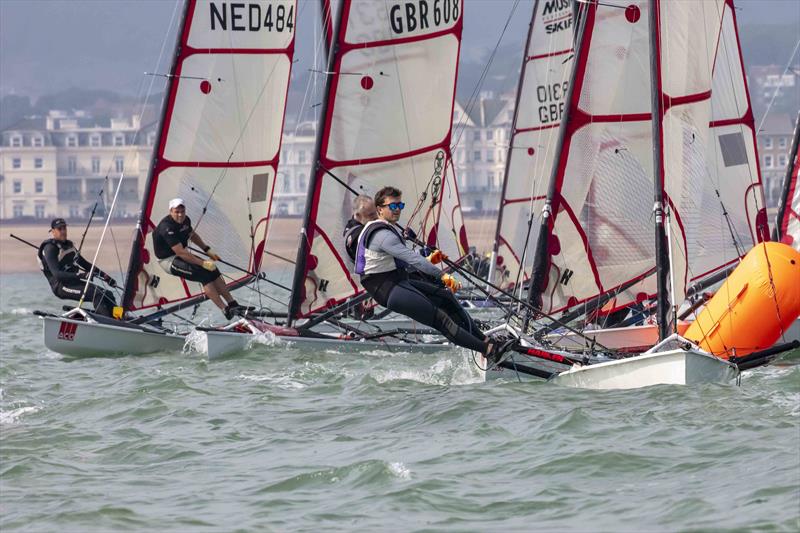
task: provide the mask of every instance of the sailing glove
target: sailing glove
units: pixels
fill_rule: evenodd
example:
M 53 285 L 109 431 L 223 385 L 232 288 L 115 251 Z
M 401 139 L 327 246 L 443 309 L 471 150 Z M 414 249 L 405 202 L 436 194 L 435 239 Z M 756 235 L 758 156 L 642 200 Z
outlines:
M 220 256 L 213 250 L 209 247 L 207 248 L 206 248 L 205 252 L 211 260 L 215 261 L 219 261 L 220 260 Z
M 210 260 L 205 260 L 202 265 L 206 270 L 210 271 L 214 271 L 216 268 L 214 261 Z
M 452 275 L 448 274 L 442 274 L 441 280 L 446 287 L 453 293 L 457 292 L 461 287 L 461 283 L 456 280 Z
M 449 258 L 445 254 L 440 251 L 442 250 L 434 250 L 431 254 L 427 256 L 427 259 L 430 263 L 436 265 Z

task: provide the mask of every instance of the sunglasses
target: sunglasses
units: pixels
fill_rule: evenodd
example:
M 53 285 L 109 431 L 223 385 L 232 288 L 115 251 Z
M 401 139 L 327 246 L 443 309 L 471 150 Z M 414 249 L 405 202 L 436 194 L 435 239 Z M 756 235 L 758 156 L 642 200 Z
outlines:
M 405 206 L 405 202 L 391 202 L 393 203 L 386 204 L 382 204 L 381 207 L 387 207 L 391 210 L 403 210 Z

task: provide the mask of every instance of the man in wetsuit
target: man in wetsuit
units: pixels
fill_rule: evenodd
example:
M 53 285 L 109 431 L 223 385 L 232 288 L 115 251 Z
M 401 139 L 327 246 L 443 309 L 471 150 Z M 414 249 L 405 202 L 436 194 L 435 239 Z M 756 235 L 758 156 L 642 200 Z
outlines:
M 187 216 L 183 198 L 175 198 L 169 201 L 169 214 L 160 221 L 153 235 L 154 251 L 160 265 L 166 272 L 189 281 L 201 282 L 206 296 L 219 308 L 228 319 L 248 309 L 239 305 L 231 295 L 214 262 L 220 260 L 219 256 L 210 248 L 192 228 L 190 218 Z M 191 253 L 188 249 L 189 240 L 205 252 L 209 259 L 204 259 Z
M 381 305 L 435 329 L 456 345 L 496 358 L 512 344 L 508 342 L 486 338 L 452 294 L 460 288 L 460 284 L 450 275 L 433 266 L 446 258 L 440 251 L 436 251 L 426 258 L 406 247 L 402 230 L 397 226 L 404 204 L 401 200 L 401 191 L 393 187 L 384 187 L 374 196 L 379 218 L 365 225 L 359 239 L 356 257 L 356 273 L 361 275 L 362 286 Z M 423 275 L 410 278 L 406 269 L 411 269 Z
M 83 299 L 92 302 L 95 312 L 101 315 L 111 317 L 116 304 L 114 296 L 110 292 L 90 282 L 87 286 L 89 271 L 95 276 L 100 278 L 113 288 L 117 285 L 113 278 L 95 266 L 93 270 L 91 263 L 84 258 L 75 247 L 72 241 L 67 239 L 67 223 L 62 217 L 51 220 L 51 238 L 41 243 L 37 255 L 41 270 L 49 282 L 52 292 L 61 299 L 79 301 Z
M 378 218 L 377 210 L 373 198 L 365 195 L 360 195 L 355 199 L 352 217 L 348 221 L 345 226 L 343 234 L 345 241 L 345 247 L 347 254 L 353 262 L 355 260 L 359 237 L 365 224 Z

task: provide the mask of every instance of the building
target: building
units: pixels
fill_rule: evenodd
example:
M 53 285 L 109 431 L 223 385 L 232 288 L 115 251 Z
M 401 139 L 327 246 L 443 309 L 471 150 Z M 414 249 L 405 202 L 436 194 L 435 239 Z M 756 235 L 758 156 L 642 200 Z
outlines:
M 793 136 L 795 118 L 787 114 L 772 114 L 767 117 L 757 136 L 760 161 L 760 167 L 767 207 L 777 207 L 780 200 L 784 180 L 788 165 Z
M 514 96 L 509 94 L 496 99 L 490 93 L 486 93 L 469 107 L 457 101 L 454 108 L 452 141 L 454 162 L 462 209 L 465 214 L 476 214 L 486 212 L 497 212 L 499 205 L 499 197 L 504 177 L 506 159 L 514 110 Z
M 312 168 L 316 137 L 316 123 L 312 121 L 295 124 L 287 124 L 284 129 L 281 148 L 281 154 L 278 169 L 272 213 L 276 216 L 301 216 L 305 211 L 306 196 Z
M 56 217 L 87 218 L 97 203 L 96 214 L 103 215 L 111 202 L 119 180 L 123 179 L 115 213 L 119 217 L 132 217 L 138 213 L 155 137 L 155 124 L 143 129 L 137 116 L 97 120 L 82 112 L 69 113 L 51 110 L 46 117 L 27 118 L 0 132 L 0 219 L 17 218 L 51 218 Z

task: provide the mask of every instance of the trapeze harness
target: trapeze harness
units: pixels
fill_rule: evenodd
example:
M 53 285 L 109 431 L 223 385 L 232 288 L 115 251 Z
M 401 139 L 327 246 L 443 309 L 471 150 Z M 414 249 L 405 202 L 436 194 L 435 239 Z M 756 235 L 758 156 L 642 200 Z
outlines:
M 424 258 L 406 247 L 402 233 L 397 227 L 382 220 L 375 220 L 364 225 L 360 235 L 355 255 L 355 273 L 360 275 L 362 285 L 380 305 L 411 318 L 442 333 L 450 342 L 474 351 L 484 352 L 486 348 L 486 338 L 452 294 L 439 280 L 441 272 Z M 433 279 L 410 278 L 406 268 L 411 268 Z
M 93 268 L 91 264 L 79 254 L 71 240 L 62 241 L 51 238 L 42 242 L 37 253 L 37 257 L 40 268 L 47 279 L 54 295 L 62 299 L 80 301 L 86 286 L 85 299 L 92 302 L 95 311 L 99 314 L 110 317 L 116 304 L 113 295 L 104 289 L 91 283 L 86 285 L 86 279 L 80 276 L 81 269 L 87 272 Z M 93 274 L 101 277 L 108 278 L 107 274 L 95 266 Z

